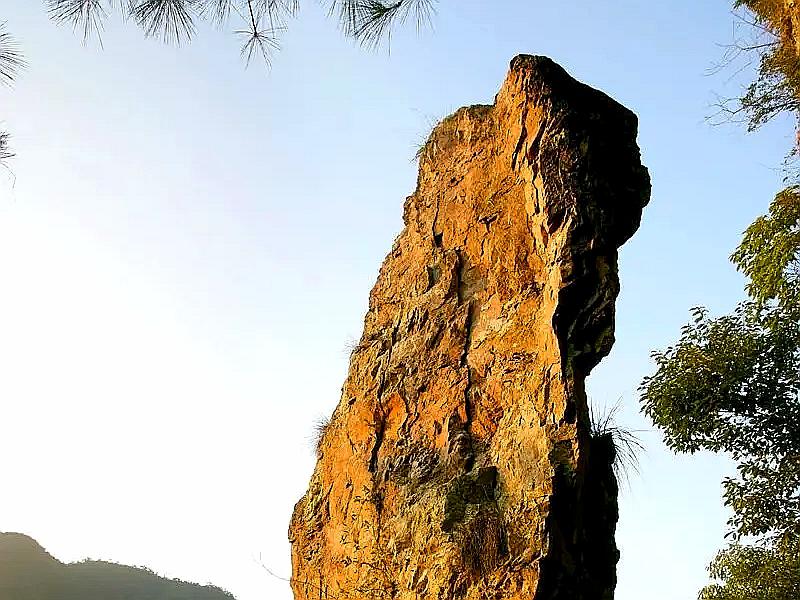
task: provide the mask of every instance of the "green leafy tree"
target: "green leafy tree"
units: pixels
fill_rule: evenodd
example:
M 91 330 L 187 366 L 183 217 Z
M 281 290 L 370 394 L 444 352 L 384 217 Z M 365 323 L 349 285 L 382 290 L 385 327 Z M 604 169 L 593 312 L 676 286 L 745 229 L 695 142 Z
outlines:
M 723 480 L 725 504 L 732 509 L 731 534 L 736 542 L 747 536 L 753 545 L 734 544 L 719 553 L 708 569 L 713 581 L 700 592 L 699 600 L 787 600 L 800 598 L 800 189 L 791 186 L 776 196 L 767 215 L 760 217 L 746 230 L 742 242 L 731 258 L 738 269 L 749 279 L 746 288 L 749 299 L 739 304 L 731 314 L 712 318 L 704 308 L 695 309 L 693 321 L 683 328 L 678 343 L 654 354 L 656 373 L 644 379 L 640 387 L 643 409 L 663 431 L 667 445 L 678 453 L 705 450 L 728 453 L 737 462 L 738 476 Z
M 643 409 L 663 431 L 668 447 L 683 453 L 705 450 L 727 453 L 737 462 L 738 476 L 723 480 L 725 504 L 732 509 L 731 534 L 736 541 L 747 535 L 756 545 L 734 544 L 719 553 L 708 569 L 714 582 L 700 591 L 700 600 L 787 600 L 800 598 L 800 400 L 800 189 L 791 186 L 776 196 L 767 215 L 760 217 L 746 230 L 743 240 L 730 259 L 748 279 L 746 290 L 749 297 L 730 314 L 712 319 L 704 308 L 695 309 L 693 321 L 683 328 L 678 343 L 654 354 L 656 372 L 643 380 L 640 389 Z
M 749 227 L 731 260 L 748 278 L 748 300 L 739 304 L 733 313 L 712 319 L 704 309 L 695 309 L 693 321 L 684 327 L 677 344 L 653 354 L 657 368 L 654 374 L 644 379 L 640 389 L 643 409 L 663 431 L 667 445 L 678 452 L 705 450 L 729 453 L 738 463 L 738 476 L 724 481 L 725 503 L 733 509 L 732 530 L 736 536 L 761 536 L 777 538 L 800 535 L 800 397 L 800 269 L 800 190 L 791 187 L 775 197 L 768 215 L 759 218 Z
M 699 600 L 795 600 L 800 597 L 800 546 L 796 543 L 774 548 L 734 545 L 718 553 L 709 569 L 714 582 L 703 589 L 699 596 Z
M 640 385 L 642 408 L 663 432 L 667 445 L 675 451 L 692 453 L 701 450 L 725 452 L 737 462 L 737 476 L 723 480 L 724 502 L 732 511 L 730 534 L 735 543 L 719 553 L 708 569 L 713 582 L 699 593 L 700 600 L 790 600 L 800 596 L 800 365 L 800 188 L 791 185 L 776 196 L 767 215 L 760 217 L 747 230 L 731 261 L 747 278 L 747 298 L 730 314 L 712 318 L 704 308 L 694 309 L 692 322 L 683 327 L 677 344 L 653 353 L 657 370 Z M 742 117 L 751 132 L 781 113 L 800 113 L 800 4 L 783 0 L 736 0 L 733 7 L 747 10 L 741 18 L 750 25 L 751 40 L 733 45 L 729 60 L 743 53 L 757 58 L 756 75 L 739 98 L 721 104 L 722 111 L 731 118 Z M 798 174 L 789 172 L 788 177 L 795 180 Z M 751 545 L 738 543 L 745 537 Z

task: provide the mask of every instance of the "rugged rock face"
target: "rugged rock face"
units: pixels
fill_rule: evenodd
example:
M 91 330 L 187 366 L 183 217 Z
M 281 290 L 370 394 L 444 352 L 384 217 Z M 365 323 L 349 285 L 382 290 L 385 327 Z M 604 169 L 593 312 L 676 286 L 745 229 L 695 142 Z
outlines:
M 618 554 L 613 538 L 616 521 L 616 486 L 611 469 L 614 451 L 605 438 L 592 440 L 583 379 L 609 351 L 614 339 L 614 302 L 618 293 L 617 250 L 636 230 L 651 187 L 636 144 L 637 117 L 607 96 L 572 79 L 563 69 L 545 57 L 517 56 L 493 106 L 462 107 L 435 128 L 421 153 L 417 189 L 404 205 L 404 228 L 383 265 L 371 295 L 362 338 L 354 351 L 340 402 L 320 437 L 318 462 L 306 494 L 296 505 L 290 528 L 294 598 L 568 598 L 572 600 L 612 598 Z

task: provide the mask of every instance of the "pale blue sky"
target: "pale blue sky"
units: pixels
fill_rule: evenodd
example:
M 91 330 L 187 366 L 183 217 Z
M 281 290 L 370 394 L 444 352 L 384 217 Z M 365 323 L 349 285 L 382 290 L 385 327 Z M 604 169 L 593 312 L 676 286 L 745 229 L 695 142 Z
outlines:
M 729 2 L 628 0 L 567 2 L 442 0 L 433 32 L 397 31 L 390 52 L 365 52 L 343 38 L 315 0 L 306 1 L 270 71 L 243 68 L 233 36 L 203 29 L 193 46 L 166 48 L 116 19 L 108 23 L 103 51 L 48 22 L 41 1 L 6 1 L 2 17 L 25 48 L 30 65 L 13 90 L 0 90 L 1 117 L 19 155 L 0 185 L 0 385 L 0 481 L 0 530 L 30 533 L 60 559 L 100 558 L 145 565 L 171 576 L 217 583 L 245 600 L 290 598 L 288 587 L 257 566 L 258 556 L 278 574 L 290 573 L 286 528 L 294 502 L 303 494 L 313 463 L 310 439 L 314 418 L 333 411 L 346 371 L 346 342 L 359 337 L 369 289 L 401 223 L 402 203 L 415 186 L 414 144 L 426 136 L 430 122 L 462 105 L 491 101 L 515 53 L 548 54 L 576 77 L 606 92 L 639 114 L 641 151 L 653 179 L 653 196 L 641 229 L 622 251 L 616 347 L 590 378 L 589 391 L 600 405 L 623 399 L 622 423 L 636 429 L 650 429 L 638 412 L 636 386 L 650 368 L 649 351 L 671 341 L 696 303 L 724 312 L 740 298 L 742 281 L 726 260 L 741 232 L 780 188 L 779 165 L 793 138 L 788 119 L 751 136 L 737 126 L 711 127 L 704 121 L 715 92 L 735 94 L 731 73 L 706 75 L 733 37 Z M 716 456 L 674 457 L 664 449 L 657 433 L 644 431 L 646 452 L 621 501 L 619 600 L 692 598 L 705 580 L 705 565 L 722 544 L 727 514 L 721 507 L 720 479 L 731 467 Z

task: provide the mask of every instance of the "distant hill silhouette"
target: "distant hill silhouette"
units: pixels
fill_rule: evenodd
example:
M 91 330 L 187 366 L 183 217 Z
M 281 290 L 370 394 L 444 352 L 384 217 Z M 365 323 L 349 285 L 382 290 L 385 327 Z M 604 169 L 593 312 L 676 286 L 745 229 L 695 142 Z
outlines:
M 149 570 L 100 561 L 87 561 L 65 564 L 52 557 L 33 538 L 17 533 L 0 533 L 0 600 L 234 600 L 232 595 L 216 587 L 206 586 L 160 577 Z

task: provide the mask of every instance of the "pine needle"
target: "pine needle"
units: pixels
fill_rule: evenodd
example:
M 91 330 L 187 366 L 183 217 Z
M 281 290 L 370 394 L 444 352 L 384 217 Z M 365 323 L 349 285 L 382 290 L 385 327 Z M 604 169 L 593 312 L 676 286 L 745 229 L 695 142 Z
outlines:
M 12 36 L 5 31 L 5 22 L 0 23 L 0 83 L 7 85 L 11 85 L 17 74 L 26 64 L 26 62 L 16 42 Z
M 104 21 L 108 16 L 105 0 L 47 0 L 48 11 L 52 19 L 57 22 L 70 24 L 74 30 L 80 32 L 84 43 L 96 34 L 102 45 L 101 33 Z
M 347 36 L 352 37 L 364 46 L 375 48 L 384 40 L 390 38 L 392 28 L 397 24 L 404 24 L 410 19 L 415 22 L 417 30 L 430 26 L 432 17 L 435 12 L 435 0 L 331 0 L 330 9 L 331 14 L 338 12 L 340 26 Z

